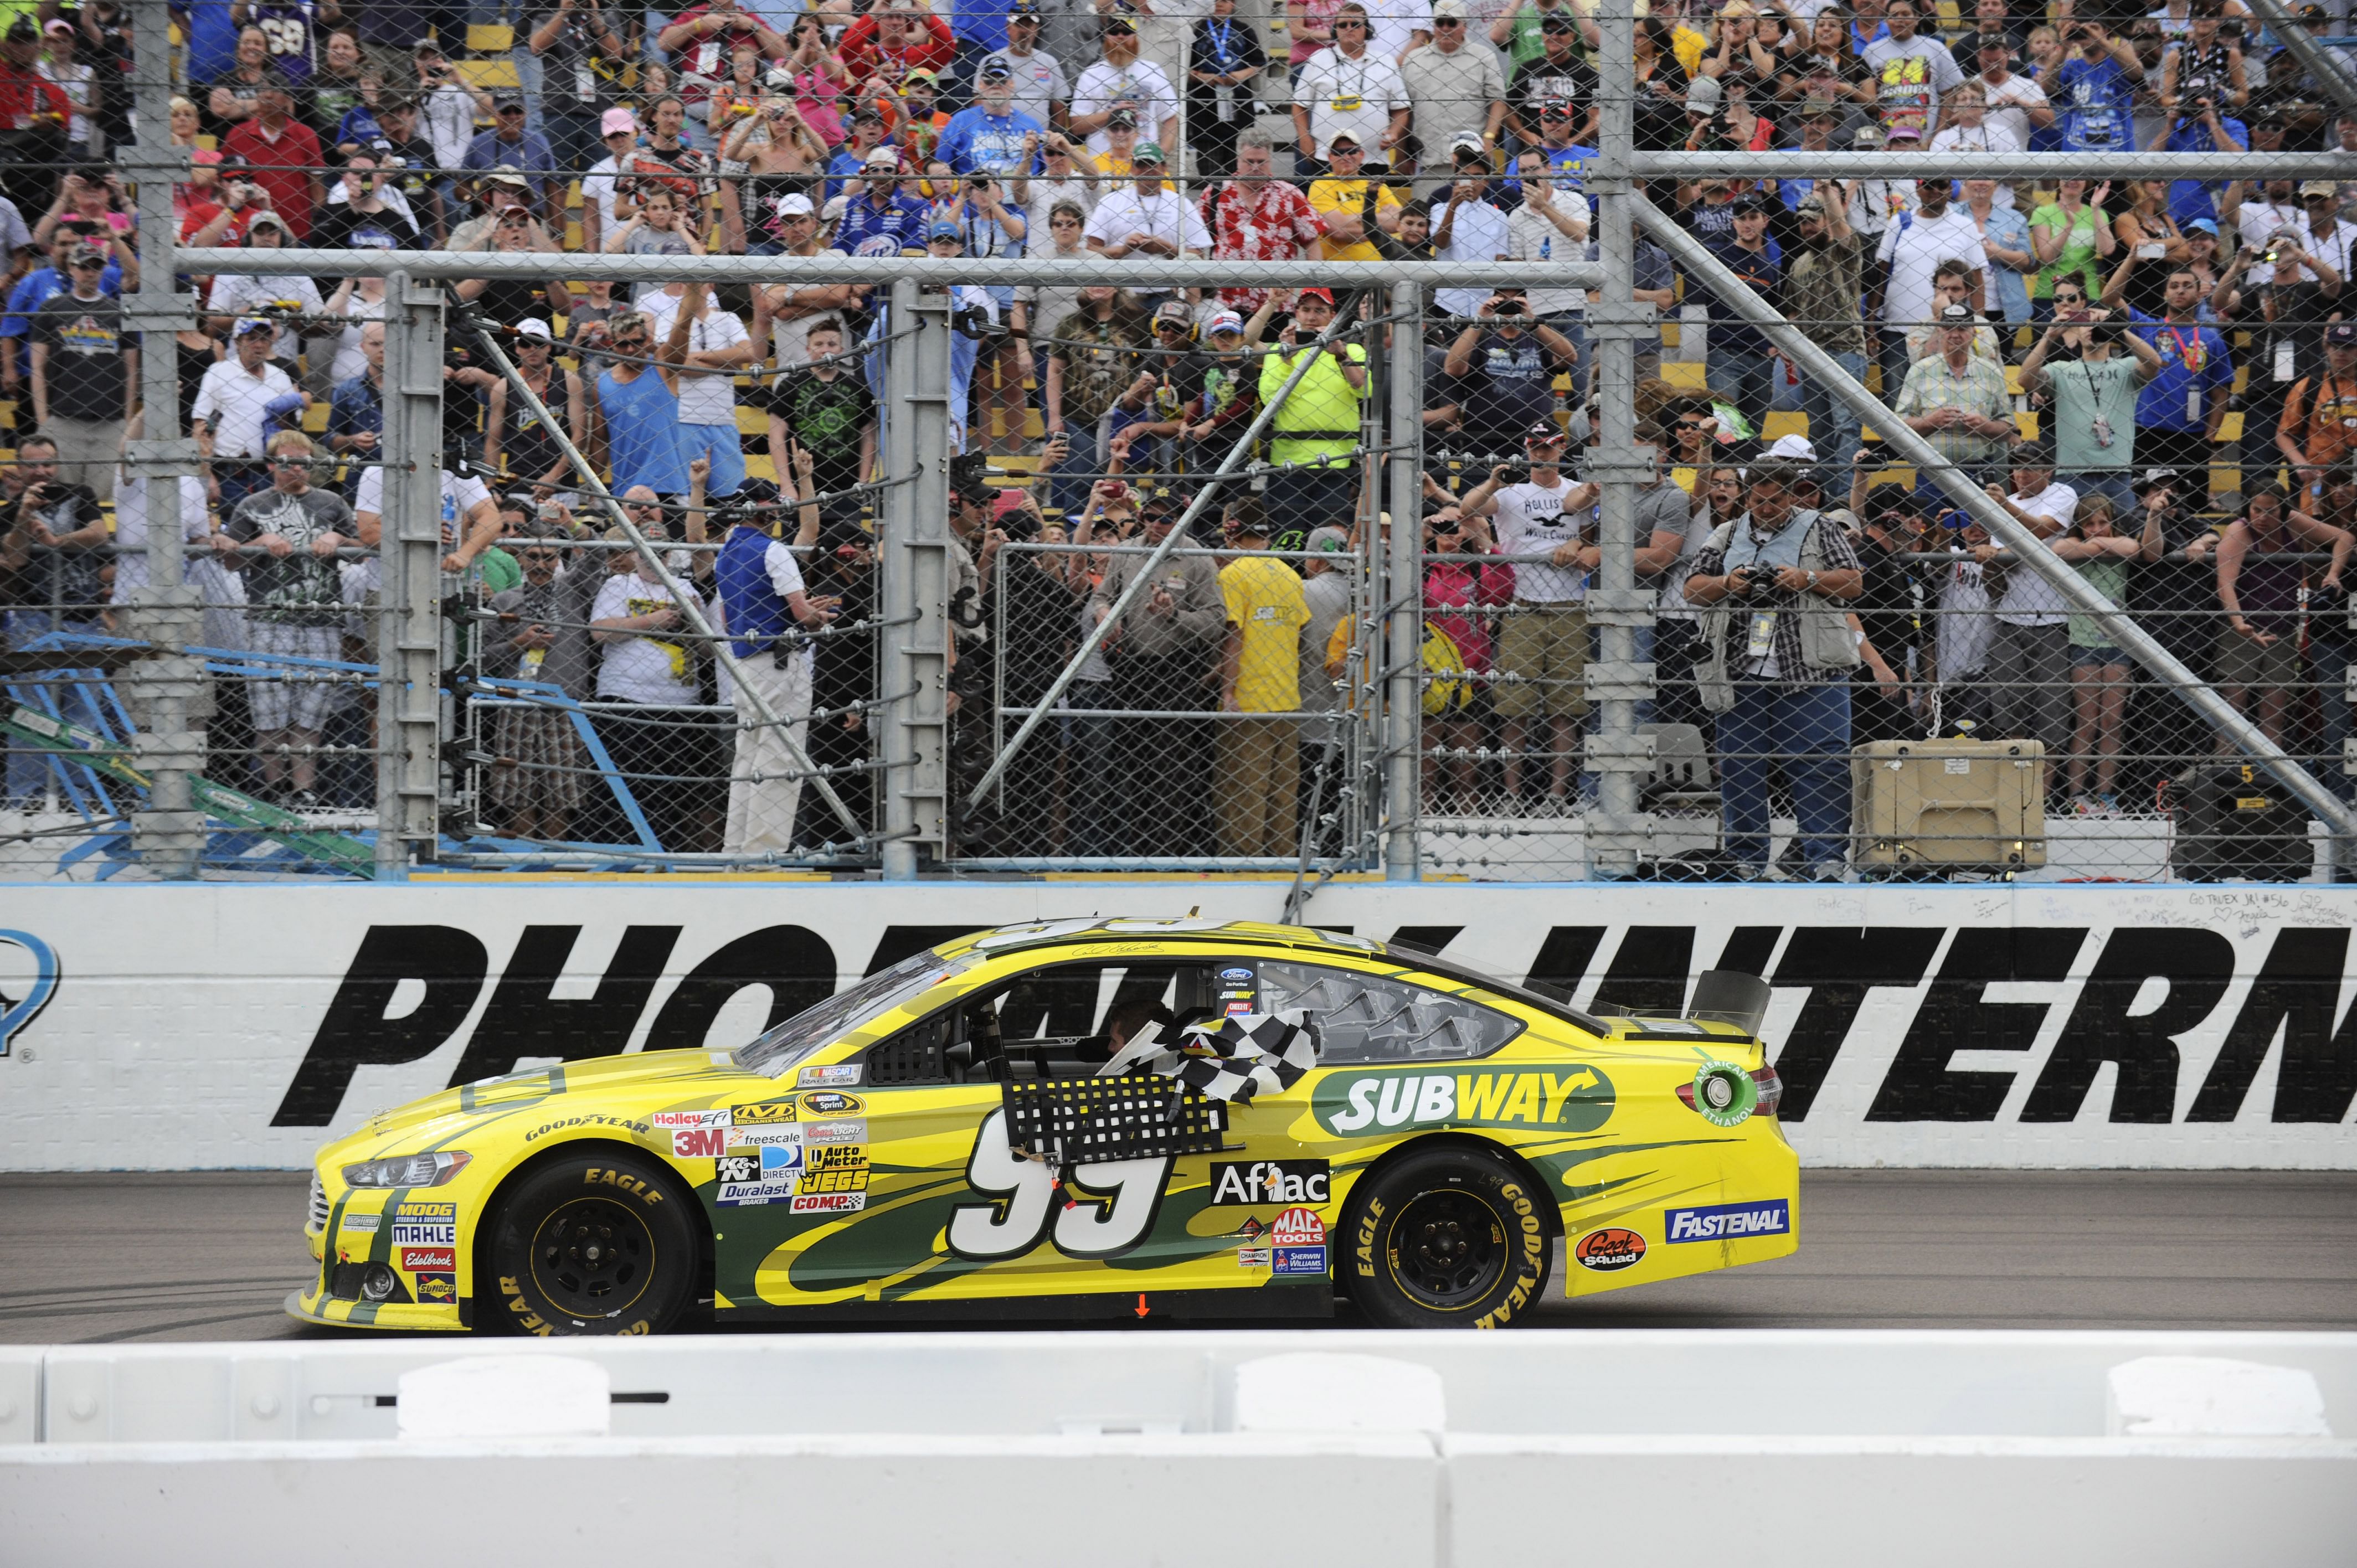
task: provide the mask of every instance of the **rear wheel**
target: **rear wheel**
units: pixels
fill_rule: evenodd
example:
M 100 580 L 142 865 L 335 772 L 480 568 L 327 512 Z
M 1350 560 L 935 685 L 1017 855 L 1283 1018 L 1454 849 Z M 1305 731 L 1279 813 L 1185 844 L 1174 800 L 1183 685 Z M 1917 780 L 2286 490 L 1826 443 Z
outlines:
M 1522 1175 L 1502 1159 L 1474 1148 L 1447 1145 L 1408 1155 L 1376 1172 L 1354 1190 L 1342 1227 L 1350 1255 L 1342 1262 L 1351 1295 L 1373 1324 L 1392 1327 L 1500 1327 L 1538 1302 L 1551 1269 L 1551 1247 L 1539 1199 Z
M 666 1328 L 687 1302 L 697 1273 L 695 1222 L 678 1189 L 651 1163 L 630 1155 L 599 1152 L 557 1158 L 532 1172 L 500 1206 L 488 1260 L 493 1290 L 491 1319 L 511 1330 L 543 1336 L 645 1335 Z

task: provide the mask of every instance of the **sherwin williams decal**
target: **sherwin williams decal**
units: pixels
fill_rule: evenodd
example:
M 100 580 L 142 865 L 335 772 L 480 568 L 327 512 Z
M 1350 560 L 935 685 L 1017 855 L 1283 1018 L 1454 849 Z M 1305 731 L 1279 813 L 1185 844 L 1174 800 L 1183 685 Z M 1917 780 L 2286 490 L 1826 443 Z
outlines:
M 1500 1067 L 1447 1072 L 1379 1071 L 1335 1074 L 1317 1090 L 1311 1108 L 1316 1120 L 1327 1132 L 1350 1136 L 1450 1124 L 1581 1133 L 1600 1129 L 1611 1117 L 1616 1097 L 1610 1079 L 1590 1064 L 1564 1069 Z
M 1671 1244 L 1736 1240 L 1756 1236 L 1790 1234 L 1789 1202 L 1781 1199 L 1668 1210 L 1664 1214 L 1664 1240 Z

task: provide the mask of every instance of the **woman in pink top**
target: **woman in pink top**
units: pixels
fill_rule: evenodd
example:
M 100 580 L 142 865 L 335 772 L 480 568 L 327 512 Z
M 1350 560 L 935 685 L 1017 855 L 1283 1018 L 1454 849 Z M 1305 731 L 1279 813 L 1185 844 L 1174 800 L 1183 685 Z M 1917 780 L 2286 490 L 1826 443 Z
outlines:
M 1287 34 L 1290 40 L 1288 59 L 1293 74 L 1297 75 L 1302 65 L 1319 49 L 1334 43 L 1333 20 L 1344 0 L 1286 0 Z
M 1426 627 L 1448 636 L 1473 678 L 1440 714 L 1426 716 L 1423 786 L 1426 800 L 1439 810 L 1475 811 L 1479 802 L 1474 751 L 1481 746 L 1491 707 L 1488 681 L 1496 645 L 1491 610 L 1512 602 L 1512 568 L 1480 561 L 1487 539 L 1466 531 L 1481 527 L 1478 521 L 1468 523 L 1454 506 L 1441 509 L 1425 521 L 1427 554 L 1424 576 L 1424 602 Z M 1437 777 L 1446 771 L 1449 805 L 1436 789 Z
M 845 140 L 845 131 L 838 104 L 839 94 L 849 89 L 852 76 L 843 61 L 826 47 L 824 27 L 817 16 L 805 12 L 788 31 L 789 54 L 784 65 L 790 73 L 802 119 L 831 152 Z

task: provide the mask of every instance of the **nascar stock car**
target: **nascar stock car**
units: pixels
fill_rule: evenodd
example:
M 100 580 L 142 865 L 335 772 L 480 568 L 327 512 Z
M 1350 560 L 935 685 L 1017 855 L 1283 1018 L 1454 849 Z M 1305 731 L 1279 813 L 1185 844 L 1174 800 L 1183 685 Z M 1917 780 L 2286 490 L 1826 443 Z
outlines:
M 1389 1326 L 1504 1326 L 1541 1299 L 1562 1244 L 1567 1294 L 1582 1294 L 1785 1256 L 1797 1247 L 1798 1165 L 1774 1118 L 1781 1089 L 1755 1036 L 1768 987 L 1749 975 L 1706 974 L 1686 1017 L 1600 1017 L 1410 947 L 1298 928 L 1215 921 L 1087 918 L 1010 926 L 949 941 L 878 972 L 733 1050 L 674 1050 L 598 1058 L 486 1079 L 382 1112 L 317 1155 L 306 1231 L 318 1273 L 285 1303 L 296 1318 L 328 1325 L 564 1335 L 655 1333 L 703 1302 L 717 1321 L 864 1316 L 1323 1316 L 1346 1295 L 1364 1320 Z

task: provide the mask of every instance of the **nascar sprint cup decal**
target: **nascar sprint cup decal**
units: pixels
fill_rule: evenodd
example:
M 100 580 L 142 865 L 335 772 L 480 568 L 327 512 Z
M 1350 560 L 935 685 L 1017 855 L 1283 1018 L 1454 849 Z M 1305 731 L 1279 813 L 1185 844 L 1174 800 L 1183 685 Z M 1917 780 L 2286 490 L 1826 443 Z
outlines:
M 14 888 L 0 979 L 10 1038 L 0 1060 L 0 1165 L 11 1168 L 302 1166 L 318 1144 L 417 1095 L 524 1070 L 649 1049 L 727 1049 L 903 959 L 985 927 L 1143 917 L 1200 928 L 1275 917 L 1284 889 L 1254 886 L 753 884 L 677 887 L 635 883 L 540 887 L 50 886 Z M 1308 902 L 1306 922 L 1549 990 L 1590 1011 L 1676 1015 L 1699 972 L 1727 968 L 1763 976 L 1774 993 L 1761 1033 L 1784 1087 L 1781 1120 L 1806 1163 L 1823 1165 L 2357 1168 L 2357 1007 L 2352 1007 L 2352 892 L 2334 886 L 1678 887 L 1330 885 Z M 1443 1120 L 1566 1133 L 1612 1116 L 1619 1088 L 1593 1066 L 1563 1073 L 1458 1065 L 1447 1071 L 1329 1074 L 1308 1111 L 1328 1133 L 1407 1129 Z M 746 1200 L 780 1186 L 801 1144 L 782 1136 L 734 1184 Z M 1222 1176 L 1297 1202 L 1297 1173 L 1238 1170 Z M 91 1127 L 140 1127 L 129 1145 L 91 1140 Z M 858 1202 L 857 1176 L 844 1174 L 826 1202 Z M 1626 1254 L 1606 1240 L 1594 1250 L 1599 1264 Z

